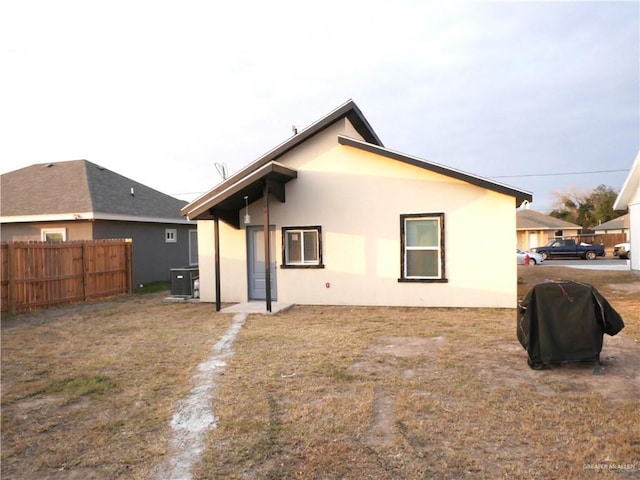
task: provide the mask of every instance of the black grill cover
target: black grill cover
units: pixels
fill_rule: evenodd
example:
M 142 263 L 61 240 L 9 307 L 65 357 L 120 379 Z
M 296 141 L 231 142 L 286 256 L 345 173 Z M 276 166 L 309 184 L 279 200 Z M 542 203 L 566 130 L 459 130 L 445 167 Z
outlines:
M 616 335 L 624 326 L 622 318 L 607 301 L 592 285 L 566 281 L 560 282 L 548 282 L 535 285 L 525 296 L 518 306 L 517 333 L 518 339 L 527 352 L 529 365 L 537 369 L 544 363 L 592 360 L 598 361 L 603 342 L 603 334 Z

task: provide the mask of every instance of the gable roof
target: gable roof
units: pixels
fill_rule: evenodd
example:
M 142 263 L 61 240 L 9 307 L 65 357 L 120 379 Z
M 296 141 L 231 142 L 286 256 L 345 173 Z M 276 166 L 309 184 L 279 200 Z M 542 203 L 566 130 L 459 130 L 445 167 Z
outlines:
M 220 218 L 234 225 L 238 222 L 233 218 L 237 211 L 245 205 L 245 194 L 250 204 L 260 198 L 261 190 L 257 182 L 263 181 L 266 177 L 257 174 L 262 171 L 273 177 L 274 169 L 287 169 L 276 161 L 288 152 L 342 119 L 347 118 L 364 140 L 362 141 L 339 135 L 337 140 L 342 144 L 371 151 L 378 154 L 447 175 L 487 189 L 514 196 L 518 205 L 525 200 L 532 201 L 531 193 L 520 190 L 431 162 L 387 150 L 354 101 L 350 99 L 342 105 L 262 156 L 252 163 L 216 186 L 187 205 L 182 210 L 182 214 L 191 219 L 212 219 L 211 209 L 217 208 Z M 288 168 L 277 180 L 283 184 L 296 176 L 297 172 Z
M 581 229 L 581 226 L 561 219 L 532 210 L 526 209 L 518 210 L 516 214 L 516 230 L 545 230 L 568 229 Z
M 249 192 L 240 192 L 241 188 L 234 188 L 234 186 L 241 187 L 245 178 L 256 177 L 255 173 L 270 163 L 283 167 L 276 161 L 281 157 L 299 145 L 342 119 L 347 118 L 359 134 L 369 142 L 382 146 L 381 141 L 354 101 L 350 99 L 342 105 L 309 126 L 300 131 L 253 162 L 196 199 L 182 209 L 182 214 L 191 219 L 213 219 L 210 210 L 218 205 L 221 200 L 225 200 L 228 204 L 234 208 L 238 205 L 242 206 L 245 204 L 244 195 L 248 196 L 249 204 L 260 198 L 261 190 L 257 185 L 252 184 Z M 232 190 L 236 190 L 235 195 L 222 195 Z M 262 176 L 255 180 L 260 181 Z
M 180 215 L 180 209 L 187 203 L 146 186 L 86 160 L 74 160 L 61 162 L 37 164 L 4 174 L 0 177 L 1 185 L 1 218 L 4 223 L 15 222 L 81 219 L 95 219 L 172 223 L 185 223 L 185 219 Z
M 608 221 L 594 227 L 592 228 L 595 230 L 615 230 L 628 229 L 630 225 L 629 214 L 625 214 L 609 221 Z
M 415 166 L 478 186 L 496 192 L 515 197 L 517 206 L 525 201 L 531 201 L 532 197 L 531 193 L 527 192 L 468 173 L 442 165 L 440 164 L 390 150 L 386 148 L 351 138 L 339 135 L 338 140 L 339 144 L 350 146 L 356 148 Z
M 630 203 L 636 194 L 640 195 L 638 192 L 640 188 L 640 151 L 639 151 L 630 170 L 622 188 L 615 201 L 613 207 L 614 210 L 624 210 L 628 208 Z

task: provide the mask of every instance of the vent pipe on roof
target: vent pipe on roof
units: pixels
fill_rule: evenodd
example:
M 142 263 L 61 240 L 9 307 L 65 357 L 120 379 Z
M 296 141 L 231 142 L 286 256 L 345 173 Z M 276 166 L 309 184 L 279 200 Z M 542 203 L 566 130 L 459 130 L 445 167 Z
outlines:
M 134 187 L 131 187 L 130 192 L 131 196 L 135 196 Z
M 291 126 L 293 135 L 297 135 L 298 131 L 297 127 L 294 125 Z

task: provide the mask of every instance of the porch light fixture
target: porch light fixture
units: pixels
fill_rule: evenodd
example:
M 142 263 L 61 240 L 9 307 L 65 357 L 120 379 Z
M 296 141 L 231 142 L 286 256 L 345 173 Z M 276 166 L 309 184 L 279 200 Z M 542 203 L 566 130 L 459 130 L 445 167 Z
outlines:
M 248 210 L 248 196 L 244 196 L 245 201 L 246 211 L 244 218 L 244 224 L 250 224 L 251 220 Z

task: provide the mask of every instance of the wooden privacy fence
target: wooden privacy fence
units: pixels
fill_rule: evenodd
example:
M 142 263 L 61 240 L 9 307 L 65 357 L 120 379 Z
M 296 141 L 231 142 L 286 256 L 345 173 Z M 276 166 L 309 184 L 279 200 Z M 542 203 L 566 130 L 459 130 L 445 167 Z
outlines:
M 577 236 L 565 238 L 573 238 L 579 243 L 581 242 L 593 244 L 599 244 L 604 245 L 604 247 L 608 249 L 612 249 L 616 244 L 628 241 L 627 240 L 627 235 L 624 233 L 607 233 L 603 234 L 582 234 Z
M 1 271 L 1 312 L 13 312 L 27 311 L 60 304 L 85 301 L 132 293 L 132 243 L 130 239 L 118 239 L 116 240 L 97 240 L 54 243 L 50 242 L 2 242 L 0 251 Z

